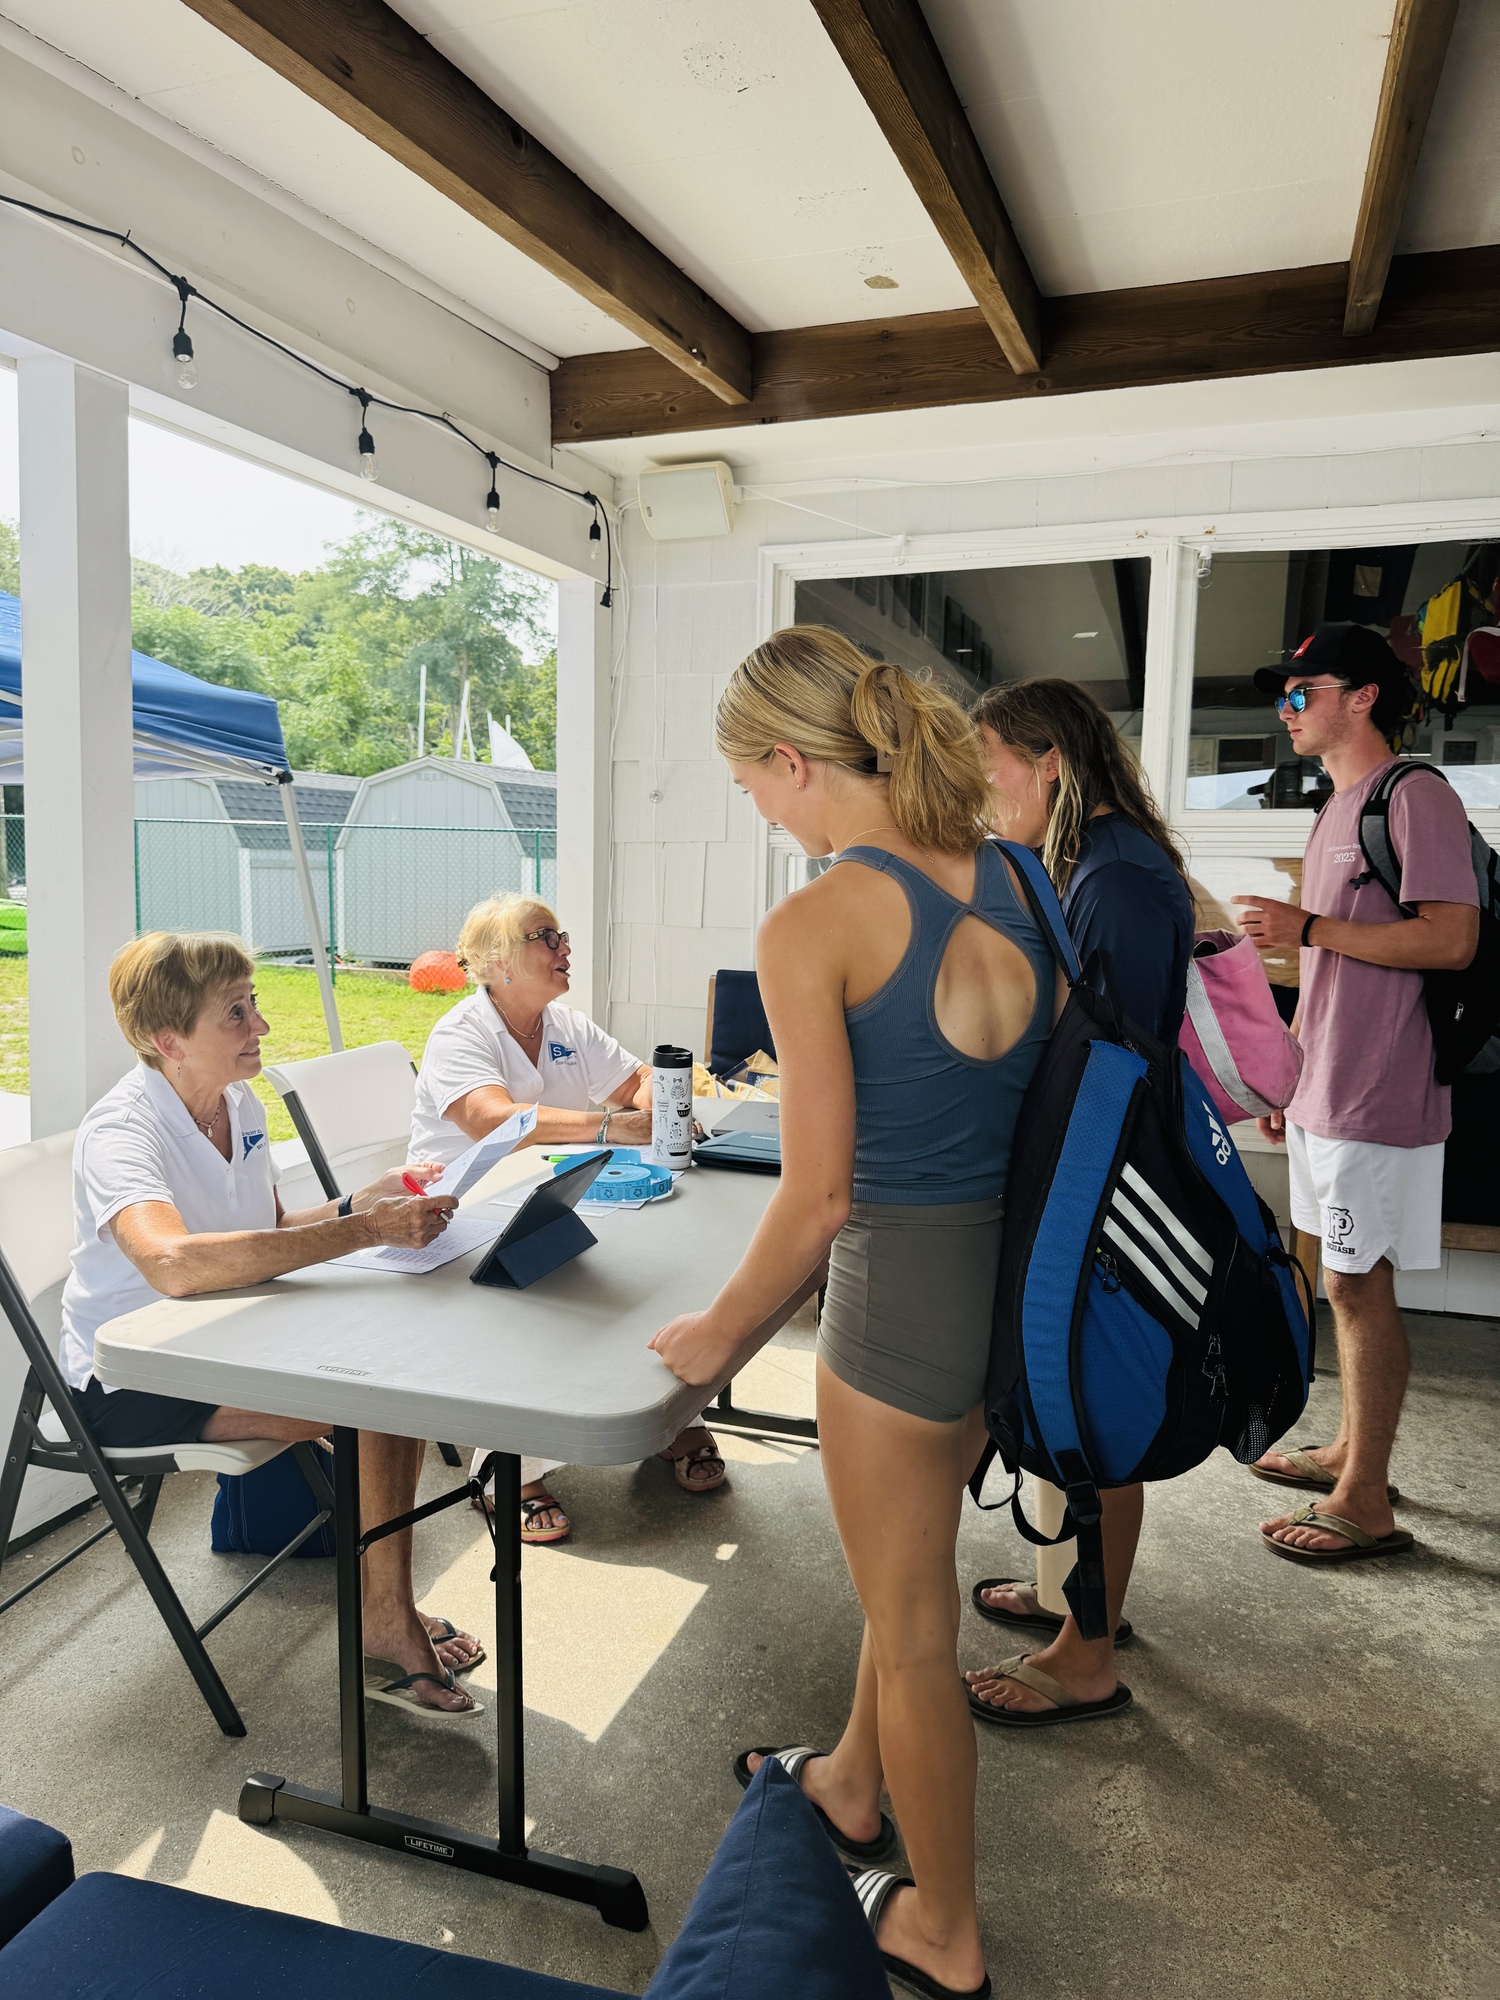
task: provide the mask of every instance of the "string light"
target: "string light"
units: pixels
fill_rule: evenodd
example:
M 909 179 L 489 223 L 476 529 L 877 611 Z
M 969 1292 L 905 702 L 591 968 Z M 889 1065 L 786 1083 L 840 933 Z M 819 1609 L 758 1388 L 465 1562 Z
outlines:
M 371 400 L 369 393 L 362 389 L 352 391 L 361 404 L 361 428 L 358 435 L 357 448 L 359 454 L 361 477 L 375 482 L 379 477 L 374 440 L 368 428 L 368 412 Z
M 606 575 L 599 602 L 602 609 L 612 606 L 612 537 L 608 514 L 598 496 L 504 459 L 468 434 L 448 413 L 401 404 L 346 381 L 245 320 L 192 285 L 136 242 L 132 235 L 45 208 L 10 195 L 0 194 L 0 203 L 74 230 L 109 240 L 139 258 L 177 292 L 182 310 L 170 345 L 179 387 L 189 392 L 197 385 L 198 373 L 193 343 L 184 326 L 189 298 L 321 380 L 355 398 L 361 406 L 361 425 L 357 442 L 362 477 L 375 482 L 379 477 L 374 440 L 368 425 L 371 407 L 409 416 L 444 429 L 474 451 L 488 466 L 489 484 L 484 503 L 486 523 L 492 532 L 500 531 L 500 501 L 496 478 L 500 467 L 589 507 L 593 516 L 589 530 L 590 560 L 596 559 L 597 545 L 603 539 L 606 556 Z
M 197 385 L 197 372 L 192 341 L 185 329 L 185 322 L 188 298 L 194 294 L 194 289 L 185 279 L 178 277 L 173 281 L 181 299 L 179 324 L 172 341 L 172 351 L 176 364 L 176 381 L 184 391 L 192 391 Z

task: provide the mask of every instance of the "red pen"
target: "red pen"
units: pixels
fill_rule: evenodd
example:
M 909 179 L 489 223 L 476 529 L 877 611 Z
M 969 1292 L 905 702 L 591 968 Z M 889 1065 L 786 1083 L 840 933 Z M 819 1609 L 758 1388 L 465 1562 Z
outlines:
M 402 1184 L 413 1196 L 420 1196 L 426 1191 L 423 1185 L 415 1180 L 410 1174 L 403 1171 L 402 1176 Z

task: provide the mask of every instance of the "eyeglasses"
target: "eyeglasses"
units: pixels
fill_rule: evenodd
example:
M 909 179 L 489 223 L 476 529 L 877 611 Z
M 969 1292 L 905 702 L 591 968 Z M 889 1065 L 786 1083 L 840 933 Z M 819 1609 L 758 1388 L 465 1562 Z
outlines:
M 1305 709 L 1309 693 L 1331 688 L 1343 690 L 1343 683 L 1317 683 L 1300 686 L 1275 698 L 1275 707 L 1278 715 L 1282 714 L 1289 706 L 1294 713 L 1301 714 Z
M 550 952 L 556 952 L 569 944 L 569 933 L 550 927 L 545 927 L 536 931 L 524 934 L 524 942 L 542 941 Z

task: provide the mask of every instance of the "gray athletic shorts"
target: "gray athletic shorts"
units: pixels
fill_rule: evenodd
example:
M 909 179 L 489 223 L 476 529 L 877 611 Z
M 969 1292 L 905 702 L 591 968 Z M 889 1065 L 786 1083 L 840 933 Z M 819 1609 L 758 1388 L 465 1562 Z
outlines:
M 987 1372 L 1001 1239 L 1002 1202 L 993 1199 L 949 1205 L 917 1206 L 856 1202 L 832 1248 L 817 1350 L 827 1366 L 847 1385 L 895 1408 L 935 1422 L 956 1422 L 981 1401 Z

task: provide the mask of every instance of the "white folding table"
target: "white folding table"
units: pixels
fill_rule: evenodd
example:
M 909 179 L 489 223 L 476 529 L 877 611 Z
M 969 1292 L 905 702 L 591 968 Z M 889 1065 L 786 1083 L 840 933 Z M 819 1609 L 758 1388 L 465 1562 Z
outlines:
M 588 1217 L 598 1245 L 523 1291 L 470 1284 L 480 1251 L 419 1276 L 317 1266 L 248 1290 L 159 1302 L 110 1322 L 96 1336 L 95 1370 L 106 1384 L 328 1423 L 334 1432 L 342 1783 L 339 1799 L 266 1773 L 250 1776 L 239 1797 L 239 1817 L 252 1823 L 297 1821 L 594 1905 L 613 1926 L 641 1930 L 649 1922 L 644 1894 L 634 1873 L 528 1850 L 525 1840 L 519 1502 L 522 1451 L 590 1465 L 635 1462 L 663 1449 L 709 1400 L 706 1390 L 683 1385 L 645 1346 L 652 1333 L 676 1314 L 708 1304 L 738 1262 L 775 1183 L 758 1175 L 698 1169 L 682 1177 L 670 1198 L 637 1210 Z M 358 1431 L 461 1438 L 495 1453 L 498 1837 L 476 1836 L 368 1803 L 359 1555 L 371 1541 L 467 1497 L 467 1486 L 361 1535 L 358 1492 Z M 539 1178 L 534 1151 L 504 1161 L 463 1204 L 463 1212 L 516 1198 L 517 1183 Z

